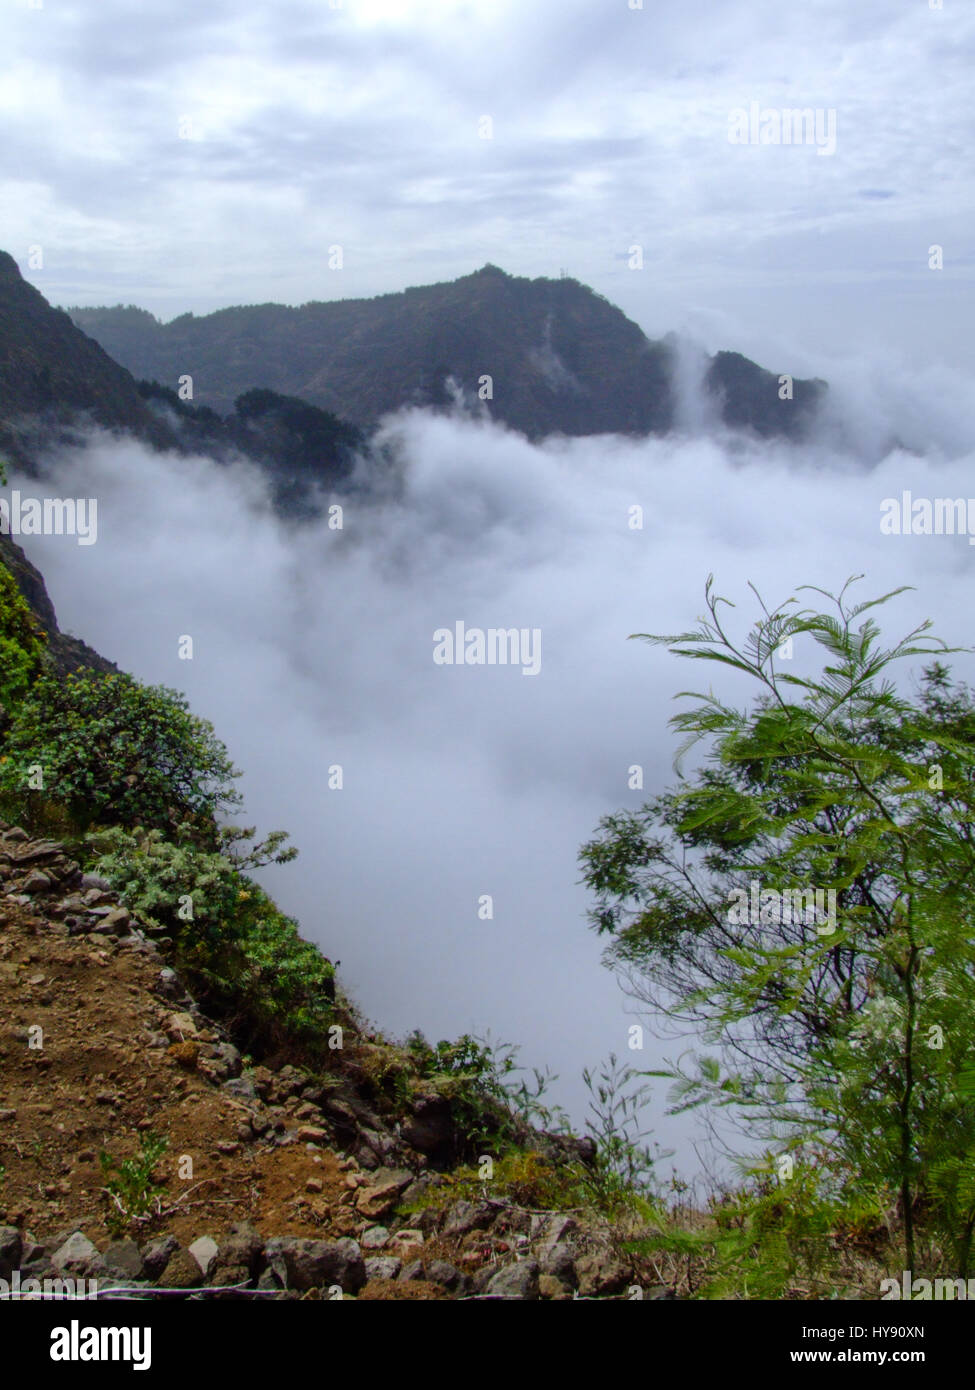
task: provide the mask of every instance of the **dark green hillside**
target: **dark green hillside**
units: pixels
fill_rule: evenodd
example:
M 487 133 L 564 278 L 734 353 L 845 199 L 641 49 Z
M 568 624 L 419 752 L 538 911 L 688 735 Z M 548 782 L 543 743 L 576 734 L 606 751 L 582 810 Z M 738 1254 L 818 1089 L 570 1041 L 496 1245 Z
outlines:
M 576 280 L 515 277 L 490 264 L 459 279 L 372 298 L 309 303 L 297 308 L 271 304 L 226 309 L 204 316 L 184 315 L 167 324 L 130 308 L 71 309 L 73 320 L 137 375 L 174 387 L 181 376 L 192 375 L 195 401 L 225 413 L 255 381 L 369 429 L 386 412 L 405 405 L 443 406 L 449 402 L 449 377 L 476 399 L 483 377 L 490 376 L 493 397 L 485 402 L 491 416 L 534 439 L 558 432 L 574 436 L 611 432 L 642 434 L 667 432 L 674 420 L 674 349 L 670 343 L 652 341 L 613 304 Z M 725 421 L 768 435 L 800 436 L 808 408 L 822 395 L 822 383 L 797 382 L 794 402 L 779 402 L 777 376 L 734 354 L 720 354 L 711 362 L 706 387 L 724 399 Z

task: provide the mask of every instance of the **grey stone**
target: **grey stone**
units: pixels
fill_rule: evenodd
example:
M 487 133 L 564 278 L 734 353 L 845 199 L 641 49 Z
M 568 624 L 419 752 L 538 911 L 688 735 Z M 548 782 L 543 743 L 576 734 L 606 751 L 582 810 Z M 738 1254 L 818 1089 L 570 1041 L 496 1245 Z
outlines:
M 388 1256 L 372 1256 L 365 1259 L 365 1272 L 368 1280 L 393 1280 L 397 1278 L 402 1267 L 402 1261 L 396 1257 Z
M 138 1247 L 133 1240 L 117 1240 L 110 1243 L 103 1253 L 102 1258 L 106 1271 L 111 1275 L 118 1274 L 124 1278 L 138 1280 L 144 1278 L 144 1263 Z
M 223 1042 L 213 1045 L 210 1049 L 206 1065 L 217 1073 L 220 1079 L 236 1079 L 240 1077 L 242 1069 L 242 1058 L 238 1049 L 229 1043 Z
M 468 1277 L 454 1266 L 447 1262 L 440 1260 L 434 1260 L 426 1266 L 426 1278 L 429 1282 L 439 1285 L 452 1293 L 464 1292 L 469 1287 L 470 1281 Z
M 486 1203 L 474 1204 L 465 1200 L 460 1200 L 453 1204 L 448 1213 L 443 1229 L 444 1235 L 461 1235 L 476 1229 L 486 1229 L 492 1222 L 495 1216 L 495 1210 Z
M 85 1274 L 93 1261 L 99 1258 L 97 1248 L 81 1231 L 75 1231 L 55 1251 L 51 1257 L 51 1263 L 58 1271 L 73 1274 Z
M 153 1279 L 158 1279 L 165 1269 L 169 1260 L 179 1247 L 179 1242 L 175 1236 L 169 1234 L 149 1241 L 141 1250 L 141 1255 L 146 1275 Z
M 499 1269 L 490 1279 L 484 1291 L 489 1295 L 508 1299 L 531 1300 L 539 1298 L 539 1264 L 534 1258 L 508 1264 Z
M 377 1250 L 385 1247 L 389 1239 L 389 1230 L 380 1224 L 369 1228 L 360 1236 L 360 1243 L 363 1249 Z
M 22 891 L 29 894 L 49 892 L 52 886 L 52 880 L 49 875 L 37 869 L 33 869 L 28 874 L 22 885 Z
M 573 1287 L 578 1283 L 573 1253 L 567 1242 L 559 1241 L 553 1245 L 545 1246 L 540 1253 L 539 1265 L 542 1273 L 552 1276 Z
M 473 1288 L 475 1293 L 479 1294 L 483 1294 L 491 1280 L 497 1272 L 497 1266 L 492 1263 L 488 1263 L 475 1271 L 472 1277 Z
M 171 1256 L 165 1268 L 165 1286 L 175 1288 L 197 1288 L 204 1282 L 204 1275 L 197 1260 L 184 1249 L 178 1248 Z
M 283 1285 L 289 1288 L 302 1290 L 329 1285 L 340 1285 L 344 1292 L 357 1292 L 366 1281 L 364 1261 L 358 1243 L 348 1238 L 331 1241 L 323 1241 L 292 1237 L 279 1237 L 266 1242 L 265 1257 Z
M 210 1236 L 203 1236 L 194 1241 L 188 1248 L 190 1254 L 196 1261 L 205 1276 L 209 1274 L 216 1261 L 218 1253 L 217 1243 Z
M 403 1125 L 401 1131 L 404 1141 L 419 1152 L 429 1155 L 446 1154 L 455 1144 L 457 1133 L 449 1101 L 437 1093 L 421 1093 L 412 1100 L 412 1114 Z
M 406 1170 L 378 1169 L 369 1183 L 358 1188 L 355 1200 L 356 1208 L 367 1218 L 379 1219 L 393 1211 L 399 1203 L 400 1195 L 413 1181 L 413 1174 Z
M 579 1291 L 582 1296 L 601 1296 L 619 1293 L 630 1282 L 631 1274 L 629 1267 L 623 1264 L 608 1251 L 603 1250 L 582 1257 L 575 1262 Z
M 171 967 L 164 967 L 159 972 L 156 983 L 156 992 L 174 1000 L 181 997 L 183 992 L 176 972 Z
M 22 1238 L 18 1228 L 10 1226 L 2 1226 L 0 1230 L 0 1278 L 9 1279 L 12 1270 L 19 1267 L 23 1252 Z
M 243 1077 L 237 1077 L 223 1082 L 221 1089 L 228 1094 L 242 1100 L 256 1101 L 258 1098 L 256 1089 L 253 1082 L 249 1078 Z
M 104 892 L 111 890 L 111 884 L 109 880 L 102 875 L 91 872 L 85 872 L 82 877 L 81 886 L 86 889 L 95 889 Z
M 242 1222 L 231 1227 L 231 1233 L 221 1244 L 210 1275 L 215 1278 L 222 1270 L 244 1268 L 249 1276 L 257 1272 L 264 1245 L 262 1238 L 250 1223 Z M 220 1282 L 232 1282 L 225 1281 L 221 1275 Z
M 571 1216 L 560 1214 L 554 1214 L 545 1222 L 541 1236 L 541 1244 L 546 1247 L 551 1247 L 564 1241 L 566 1237 L 577 1230 L 577 1221 Z
M 418 1259 L 405 1265 L 401 1270 L 398 1276 L 398 1281 L 405 1282 L 421 1281 L 425 1279 L 425 1270 L 423 1262 Z

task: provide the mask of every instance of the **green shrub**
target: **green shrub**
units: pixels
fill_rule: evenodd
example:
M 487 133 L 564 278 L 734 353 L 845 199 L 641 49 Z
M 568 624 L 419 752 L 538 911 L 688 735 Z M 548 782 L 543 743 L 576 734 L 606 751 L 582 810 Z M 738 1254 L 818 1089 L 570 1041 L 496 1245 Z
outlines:
M 106 822 L 170 829 L 182 822 L 193 823 L 201 836 L 213 839 L 212 818 L 221 809 L 239 804 L 240 798 L 230 784 L 238 775 L 210 723 L 190 713 L 184 696 L 164 687 L 146 687 L 126 674 L 73 674 L 62 681 L 42 674 L 21 703 L 6 741 L 0 772 L 0 789 L 22 790 L 31 784 L 32 768 L 42 768 L 44 796 L 65 804 L 81 825 Z
M 136 1224 L 159 1214 L 162 1188 L 154 1179 L 154 1167 L 168 1146 L 168 1139 L 148 1131 L 140 1137 L 140 1151 L 136 1156 L 116 1161 L 105 1149 L 99 1152 L 99 1162 L 105 1182 L 104 1191 L 110 1202 L 110 1210 L 105 1223 L 114 1236 L 124 1235 Z
M 432 1047 L 418 1029 L 407 1038 L 406 1049 L 419 1077 L 426 1079 L 442 1095 L 450 1100 L 456 1126 L 467 1148 L 475 1149 L 490 1144 L 494 1153 L 508 1152 L 523 1145 L 528 1124 L 566 1129 L 567 1117 L 559 1107 L 546 1105 L 541 1098 L 556 1077 L 533 1068 L 533 1084 L 515 1076 L 524 1069 L 517 1064 L 517 1046 L 480 1040 L 466 1033 L 453 1042 L 442 1040 Z
M 264 891 L 239 868 L 292 859 L 296 850 L 280 848 L 285 836 L 277 831 L 242 857 L 200 848 L 185 831 L 180 842 L 168 842 L 159 831 L 112 829 L 88 835 L 88 845 L 98 853 L 93 867 L 108 878 L 126 905 L 149 924 L 171 933 L 177 966 L 229 1018 L 246 1049 L 291 1046 L 312 1058 L 327 1047 L 327 1028 L 335 1019 L 331 985 L 335 970 L 314 945 L 302 939 L 296 922 L 282 913 Z M 232 828 L 217 832 L 217 844 L 230 847 L 252 832 Z
M 199 848 L 187 834 L 177 843 L 165 839 L 161 830 L 135 827 L 130 831 L 117 826 L 87 835 L 87 845 L 98 854 L 93 867 L 110 881 L 126 905 L 152 928 L 180 932 L 185 925 L 197 932 L 233 916 L 243 881 L 231 860 L 223 854 Z
M 32 682 L 40 672 L 47 639 L 28 604 L 21 594 L 11 572 L 0 561 L 0 703 L 11 713 L 26 694 Z

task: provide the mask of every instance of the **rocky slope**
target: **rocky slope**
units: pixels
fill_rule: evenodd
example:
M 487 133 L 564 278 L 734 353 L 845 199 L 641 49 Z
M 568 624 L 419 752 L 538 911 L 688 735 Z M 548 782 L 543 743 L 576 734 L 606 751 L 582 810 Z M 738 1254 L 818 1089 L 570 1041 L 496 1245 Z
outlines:
M 38 442 L 55 437 L 82 420 L 114 431 L 124 431 L 161 446 L 172 442 L 170 434 L 142 400 L 131 375 L 73 323 L 67 313 L 52 308 L 38 290 L 24 279 L 12 256 L 0 250 L 0 449 L 21 466 L 30 468 Z
M 346 1036 L 332 1072 L 315 1075 L 293 1064 L 266 1066 L 242 1057 L 224 1029 L 201 1010 L 166 961 L 166 946 L 113 897 L 104 880 L 83 873 L 61 845 L 0 823 L 0 1278 L 94 1277 L 102 1289 L 182 1289 L 188 1296 L 387 1299 L 669 1297 L 647 1268 L 620 1254 L 605 1222 L 564 1211 L 529 1209 L 484 1181 L 476 1194 L 458 1198 L 451 1172 L 438 1170 L 437 1154 L 449 1151 L 455 1118 L 434 1089 L 418 1090 L 398 1115 L 382 1114 L 367 1094 L 387 1047 L 370 1040 L 346 1013 Z M 111 1197 L 111 1171 L 100 1166 L 103 1153 L 116 1165 L 137 1156 L 146 1136 L 164 1136 L 167 1146 L 135 1185 Z M 536 1134 L 535 1145 L 551 1164 L 590 1159 L 587 1142 Z
M 54 609 L 41 574 L 27 558 L 22 549 L 7 536 L 0 534 L 0 562 L 9 570 L 47 637 L 47 649 L 51 657 L 54 671 L 61 676 L 78 669 L 106 672 L 118 670 L 114 664 L 96 652 L 83 641 L 60 630 Z

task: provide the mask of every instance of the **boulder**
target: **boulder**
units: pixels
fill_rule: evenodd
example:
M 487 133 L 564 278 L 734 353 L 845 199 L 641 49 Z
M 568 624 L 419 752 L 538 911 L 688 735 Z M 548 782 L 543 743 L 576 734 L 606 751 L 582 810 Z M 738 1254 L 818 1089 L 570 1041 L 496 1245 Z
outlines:
M 169 1234 L 151 1240 L 142 1247 L 140 1252 L 146 1277 L 153 1279 L 158 1279 L 166 1268 L 169 1260 L 179 1247 L 179 1243 L 175 1236 Z
M 245 1270 L 248 1278 L 257 1273 L 264 1247 L 264 1242 L 254 1227 L 248 1222 L 241 1222 L 233 1225 L 228 1237 L 220 1243 L 218 1253 L 211 1271 L 211 1278 L 222 1283 L 240 1282 L 237 1279 L 223 1276 L 231 1271 Z
M 579 1292 L 586 1297 L 611 1295 L 621 1292 L 631 1280 L 631 1270 L 610 1252 L 605 1249 L 582 1257 L 575 1261 Z
M 133 1240 L 115 1240 L 105 1249 L 102 1258 L 106 1270 L 110 1277 L 116 1276 L 123 1280 L 140 1280 L 145 1276 L 144 1262 L 138 1246 Z
M 577 1230 L 577 1222 L 572 1216 L 556 1213 L 543 1220 L 539 1237 L 542 1247 L 550 1247 L 564 1241 L 570 1235 Z
M 567 1243 L 560 1241 L 552 1245 L 546 1245 L 540 1252 L 539 1259 L 540 1269 L 543 1274 L 552 1276 L 571 1287 L 575 1287 L 578 1281 L 573 1252 Z
M 539 1280 L 540 1274 L 538 1262 L 532 1258 L 507 1264 L 496 1271 L 487 1283 L 485 1291 L 488 1296 L 522 1300 L 536 1300 L 539 1296 Z
M 564 1301 L 573 1299 L 573 1291 L 560 1280 L 554 1276 L 542 1273 L 539 1279 L 539 1293 L 541 1298 L 556 1301 Z
M 0 1226 L 0 1278 L 9 1279 L 13 1269 L 19 1267 L 23 1251 L 22 1238 L 19 1229 L 12 1226 Z
M 454 1294 L 466 1292 L 470 1285 L 470 1278 L 451 1264 L 442 1260 L 436 1260 L 429 1263 L 426 1267 L 426 1281 L 439 1285 Z
M 360 1243 L 363 1249 L 376 1250 L 383 1249 L 389 1242 L 389 1232 L 387 1228 L 381 1225 L 374 1225 L 363 1232 L 360 1238 Z
M 355 1204 L 360 1213 L 366 1218 L 379 1219 L 394 1211 L 398 1204 L 402 1193 L 408 1188 L 413 1180 L 413 1174 L 406 1170 L 378 1169 L 367 1185 L 359 1187 L 356 1194 Z
M 490 1226 L 496 1215 L 496 1210 L 486 1203 L 475 1204 L 465 1200 L 459 1200 L 449 1208 L 443 1228 L 443 1235 L 462 1235 L 474 1230 L 482 1230 Z
M 402 1267 L 402 1261 L 396 1257 L 388 1256 L 370 1256 L 365 1259 L 365 1268 L 367 1280 L 393 1280 L 397 1278 Z
M 241 1076 L 223 1082 L 221 1089 L 226 1093 L 238 1099 L 248 1101 L 257 1101 L 258 1095 L 253 1081 L 246 1077 Z
M 217 1243 L 210 1236 L 203 1236 L 194 1241 L 189 1247 L 189 1253 L 196 1261 L 205 1277 L 208 1276 L 217 1259 L 218 1253 Z
M 50 891 L 53 885 L 53 881 L 49 875 L 38 869 L 32 869 L 27 875 L 21 886 L 21 890 L 28 894 L 45 893 Z
M 447 1156 L 456 1145 L 457 1133 L 449 1100 L 435 1092 L 424 1092 L 414 1097 L 411 1108 L 412 1113 L 401 1126 L 401 1133 L 404 1141 L 419 1152 L 431 1156 Z
M 390 1249 L 394 1248 L 401 1253 L 421 1248 L 424 1243 L 424 1236 L 422 1232 L 411 1229 L 397 1231 L 392 1237 L 390 1243 Z
M 207 1047 L 205 1054 L 205 1064 L 204 1069 L 211 1078 L 220 1081 L 239 1078 L 242 1068 L 242 1058 L 239 1050 L 230 1043 L 222 1042 Z
M 173 1042 L 179 1042 L 189 1039 L 195 1039 L 199 1031 L 192 1015 L 186 1012 L 173 1012 L 166 1021 L 165 1030 Z
M 165 1286 L 180 1289 L 196 1288 L 204 1283 L 204 1275 L 199 1263 L 186 1249 L 178 1248 L 170 1257 L 165 1267 Z
M 93 1243 L 79 1231 L 74 1231 L 54 1252 L 51 1257 L 51 1263 L 58 1272 L 70 1275 L 85 1275 L 93 1261 L 98 1260 L 99 1256 L 97 1249 Z
M 358 1242 L 345 1238 L 334 1241 L 323 1241 L 294 1237 L 280 1237 L 267 1241 L 265 1248 L 265 1258 L 283 1286 L 291 1289 L 304 1290 L 330 1285 L 340 1285 L 345 1292 L 355 1293 L 366 1281 L 365 1266 Z

